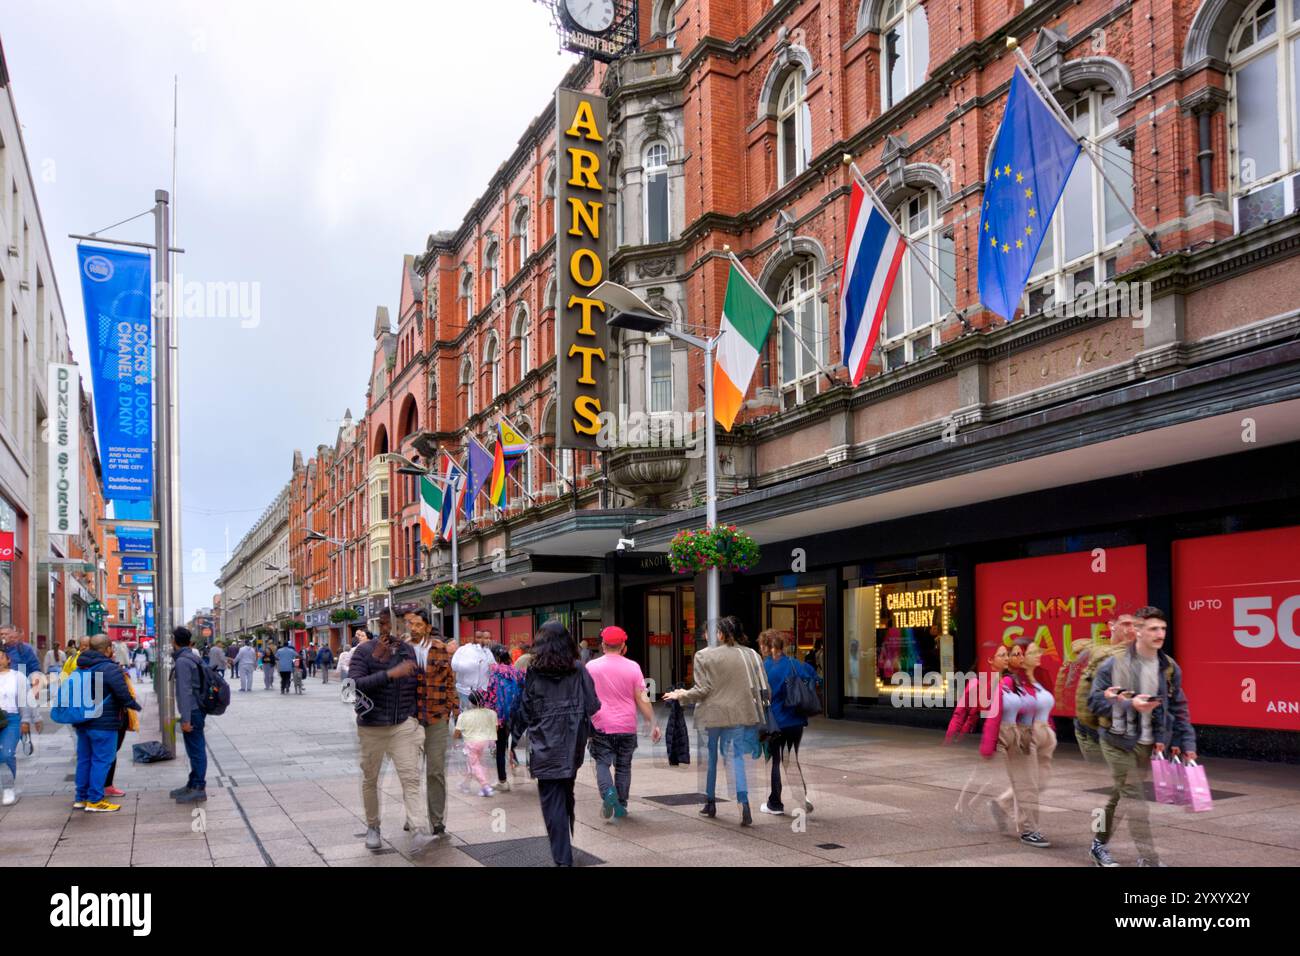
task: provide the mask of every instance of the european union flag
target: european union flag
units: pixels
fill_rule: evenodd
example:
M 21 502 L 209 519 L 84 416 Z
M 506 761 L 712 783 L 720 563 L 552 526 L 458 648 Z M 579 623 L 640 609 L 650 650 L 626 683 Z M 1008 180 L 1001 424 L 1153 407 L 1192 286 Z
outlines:
M 1010 321 L 1014 316 L 1036 257 L 1072 169 L 1082 148 L 1047 104 L 1042 101 L 1018 66 L 1012 78 L 1004 117 L 996 137 L 981 216 L 978 270 L 980 300 L 985 306 Z

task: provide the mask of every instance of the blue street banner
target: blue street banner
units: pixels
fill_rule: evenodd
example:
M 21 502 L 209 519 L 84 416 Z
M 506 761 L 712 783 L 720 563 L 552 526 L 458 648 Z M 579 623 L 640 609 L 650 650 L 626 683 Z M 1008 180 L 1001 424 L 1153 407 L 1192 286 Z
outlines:
M 151 530 L 116 526 L 113 531 L 118 541 L 118 550 L 122 552 L 150 552 L 154 551 L 153 534 Z M 147 520 L 152 518 L 152 501 L 125 501 L 118 498 L 111 501 L 114 518 L 133 520 Z M 123 569 L 128 570 L 124 564 Z
M 152 558 L 127 555 L 123 555 L 120 560 L 121 562 L 120 566 L 122 571 L 152 571 Z
M 128 501 L 151 501 L 153 493 L 152 426 L 152 309 L 150 255 L 100 247 L 78 246 L 78 255 L 90 353 L 90 360 L 105 496 Z
M 144 606 L 145 632 L 146 636 L 154 636 L 154 603 L 151 601 L 146 601 Z
M 1030 81 L 1017 66 L 1012 79 L 1004 116 L 993 148 L 991 165 L 985 184 L 979 235 L 978 280 L 981 303 L 1011 322 L 1020 303 L 1026 283 L 1056 207 L 1081 150 L 1079 142 L 1033 88 Z

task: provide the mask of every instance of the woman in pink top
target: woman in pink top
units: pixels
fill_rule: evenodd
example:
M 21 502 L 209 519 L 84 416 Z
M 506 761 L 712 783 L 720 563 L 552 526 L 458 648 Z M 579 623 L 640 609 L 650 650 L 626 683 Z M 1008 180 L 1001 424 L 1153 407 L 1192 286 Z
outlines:
M 1038 831 L 1038 790 L 1030 753 L 1031 728 L 1036 709 L 1036 699 L 1025 680 L 1025 655 L 1032 642 L 1029 638 L 1020 637 L 1014 642 L 1009 656 L 1010 674 L 1002 680 L 996 749 L 1004 756 L 1011 787 L 994 802 L 994 815 L 1001 829 L 1007 816 L 1013 815 L 1022 843 L 1039 848 L 1049 847 L 1051 843 Z
M 1001 643 L 987 663 L 989 669 L 967 683 L 949 726 L 944 743 L 959 742 L 963 734 L 973 733 L 980 717 L 984 717 L 984 737 L 989 745 L 985 753 L 985 741 L 981 742 L 981 754 L 987 759 L 996 751 L 996 733 L 1000 704 L 999 684 L 1008 667 L 1009 649 Z M 956 806 L 959 825 L 964 829 L 977 829 L 964 821 L 964 814 L 968 813 L 975 800 L 981 796 L 989 783 L 987 765 L 980 763 L 973 768 L 959 795 Z M 988 704 L 987 710 L 982 704 L 985 700 Z M 972 787 L 978 777 L 978 787 Z

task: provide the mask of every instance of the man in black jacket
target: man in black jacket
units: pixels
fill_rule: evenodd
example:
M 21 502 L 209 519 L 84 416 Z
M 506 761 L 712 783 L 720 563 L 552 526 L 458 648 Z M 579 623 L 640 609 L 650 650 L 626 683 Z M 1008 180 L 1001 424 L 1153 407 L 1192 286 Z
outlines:
M 402 787 L 407 821 L 415 832 L 413 847 L 423 849 L 432 843 L 420 790 L 421 773 L 420 756 L 424 734 L 416 718 L 417 662 L 414 650 L 396 636 L 386 635 L 379 639 L 365 642 L 352 653 L 347 676 L 354 688 L 362 775 L 361 790 L 367 827 L 365 846 L 375 851 L 382 847 L 378 783 L 385 755 L 390 757 Z
M 205 734 L 205 713 L 200 704 L 203 681 L 200 669 L 207 666 L 192 646 L 192 634 L 186 627 L 175 627 L 171 633 L 175 650 L 173 654 L 173 676 L 175 684 L 176 713 L 182 730 L 185 749 L 191 766 L 187 784 L 168 793 L 178 803 L 206 802 L 206 772 L 207 764 Z

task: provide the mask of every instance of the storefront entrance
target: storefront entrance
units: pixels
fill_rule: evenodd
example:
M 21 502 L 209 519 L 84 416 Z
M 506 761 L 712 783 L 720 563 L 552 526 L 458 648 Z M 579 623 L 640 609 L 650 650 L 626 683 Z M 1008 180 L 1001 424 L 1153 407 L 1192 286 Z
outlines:
M 801 586 L 790 588 L 778 584 L 764 587 L 762 617 L 764 630 L 770 629 L 784 632 L 787 642 L 785 653 L 807 662 L 815 668 L 820 676 L 824 676 L 826 631 L 825 610 L 826 590 L 824 586 Z
M 652 691 L 655 698 L 677 684 L 691 685 L 693 678 L 692 662 L 696 647 L 695 593 L 693 586 L 670 586 L 647 590 L 645 597 L 645 629 L 647 646 L 646 675 L 653 684 Z

